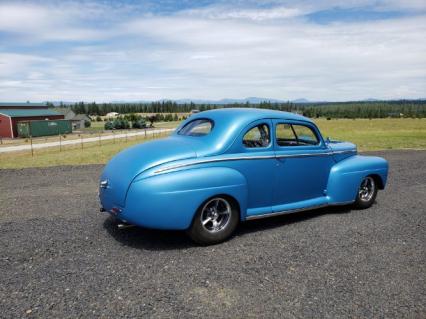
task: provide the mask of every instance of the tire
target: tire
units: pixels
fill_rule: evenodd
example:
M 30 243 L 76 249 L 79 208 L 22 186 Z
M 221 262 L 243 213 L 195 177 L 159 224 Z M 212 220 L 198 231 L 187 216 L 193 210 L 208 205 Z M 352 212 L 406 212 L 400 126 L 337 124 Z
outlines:
M 202 245 L 210 245 L 219 243 L 224 241 L 230 237 L 236 228 L 239 222 L 239 211 L 235 202 L 227 197 L 221 196 L 215 196 L 204 202 L 197 211 L 197 212 L 190 227 L 187 232 L 190 238 L 195 242 Z
M 364 209 L 368 208 L 372 206 L 376 198 L 378 190 L 378 185 L 375 179 L 371 176 L 366 176 L 362 181 L 358 189 L 357 196 L 354 204 L 356 208 L 360 209 Z

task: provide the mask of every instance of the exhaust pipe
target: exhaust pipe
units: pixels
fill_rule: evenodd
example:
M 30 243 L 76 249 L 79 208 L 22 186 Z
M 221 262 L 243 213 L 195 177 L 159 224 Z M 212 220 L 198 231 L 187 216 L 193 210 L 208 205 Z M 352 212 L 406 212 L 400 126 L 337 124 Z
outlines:
M 129 224 L 123 224 L 121 223 L 117 225 L 117 228 L 120 230 L 130 228 L 135 227 L 135 225 Z

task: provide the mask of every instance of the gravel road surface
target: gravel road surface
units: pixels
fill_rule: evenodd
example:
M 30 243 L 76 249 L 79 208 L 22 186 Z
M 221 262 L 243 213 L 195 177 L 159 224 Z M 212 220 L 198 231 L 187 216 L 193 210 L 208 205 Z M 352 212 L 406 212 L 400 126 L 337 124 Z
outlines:
M 235 237 L 223 244 L 207 247 L 197 247 L 181 232 L 154 231 L 137 228 L 118 230 L 110 217 L 98 211 L 97 185 L 102 166 L 62 167 L 0 171 L 0 318 L 84 318 L 91 317 L 114 318 L 122 317 L 187 318 L 349 318 L 426 318 L 426 151 L 391 151 L 377 153 L 390 161 L 391 172 L 387 189 L 379 193 L 376 204 L 368 210 L 352 210 L 348 208 L 330 208 L 244 223 L 239 228 Z

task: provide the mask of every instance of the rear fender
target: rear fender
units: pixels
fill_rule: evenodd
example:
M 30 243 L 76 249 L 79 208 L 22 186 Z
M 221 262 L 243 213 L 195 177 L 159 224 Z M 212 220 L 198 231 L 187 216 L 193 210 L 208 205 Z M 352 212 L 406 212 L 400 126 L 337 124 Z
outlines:
M 125 208 L 120 217 L 131 223 L 141 226 L 164 229 L 187 229 L 190 225 L 194 215 L 201 204 L 207 199 L 216 195 L 226 195 L 235 199 L 240 207 L 240 219 L 245 217 L 247 197 L 246 179 L 243 175 L 234 169 L 222 167 L 207 167 L 203 168 L 196 168 L 155 175 L 147 178 L 136 180 L 130 186 L 127 197 Z
M 327 188 L 327 194 L 330 204 L 339 204 L 348 203 L 354 201 L 360 184 L 364 177 L 372 175 L 379 179 L 379 187 L 383 189 L 386 184 L 388 172 L 388 162 L 384 159 L 379 157 L 356 155 L 343 160 L 335 164 L 332 168 L 329 177 Z

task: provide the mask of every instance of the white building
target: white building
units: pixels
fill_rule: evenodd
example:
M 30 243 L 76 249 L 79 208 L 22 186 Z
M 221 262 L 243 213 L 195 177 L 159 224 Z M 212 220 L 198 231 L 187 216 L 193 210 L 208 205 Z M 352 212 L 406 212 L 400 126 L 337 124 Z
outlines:
M 119 113 L 115 112 L 110 112 L 105 115 L 107 118 L 115 118 L 120 115 Z

